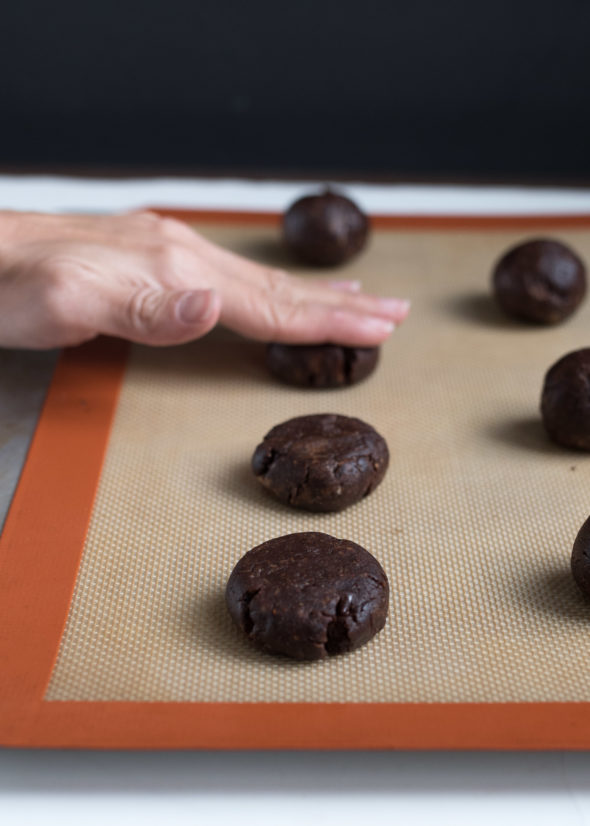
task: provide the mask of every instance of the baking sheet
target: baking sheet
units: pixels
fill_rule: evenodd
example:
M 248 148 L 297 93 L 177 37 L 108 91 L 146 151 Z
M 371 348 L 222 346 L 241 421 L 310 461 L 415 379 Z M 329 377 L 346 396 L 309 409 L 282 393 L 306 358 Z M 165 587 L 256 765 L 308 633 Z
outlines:
M 366 290 L 412 298 L 412 315 L 385 346 L 378 371 L 363 384 L 345 390 L 308 392 L 277 385 L 265 372 L 261 346 L 219 331 L 186 347 L 167 349 L 132 348 L 68 622 L 45 700 L 200 702 L 525 702 L 590 700 L 590 612 L 569 575 L 569 555 L 575 534 L 590 509 L 590 465 L 586 457 L 552 447 L 541 432 L 537 408 L 544 370 L 563 353 L 587 343 L 588 309 L 558 328 L 532 328 L 505 320 L 490 301 L 487 286 L 492 262 L 523 232 L 378 232 L 369 251 L 346 269 L 344 276 L 361 279 Z M 360 543 L 378 557 L 390 577 L 392 593 L 388 626 L 372 643 L 352 655 L 304 665 L 253 651 L 232 626 L 223 603 L 224 584 L 238 558 L 248 549 L 272 537 L 297 530 L 319 530 Z M 386 436 L 392 456 L 387 478 L 372 496 L 343 513 L 327 515 L 293 511 L 271 499 L 252 478 L 248 465 L 254 447 L 271 427 L 295 414 L 334 412 L 363 418 Z M 282 256 L 268 227 L 198 227 L 222 245 L 280 264 Z M 558 233 L 590 261 L 590 239 L 584 230 Z
M 588 459 L 547 442 L 537 414 L 543 373 L 563 352 L 586 345 L 587 305 L 566 324 L 544 330 L 504 320 L 490 300 L 487 283 L 493 262 L 510 244 L 542 233 L 568 241 L 588 260 L 590 217 L 374 218 L 377 229 L 370 250 L 338 274 L 363 280 L 369 290 L 412 298 L 413 314 L 385 346 L 379 370 L 362 385 L 339 391 L 306 392 L 276 384 L 265 372 L 261 347 L 221 331 L 183 348 L 149 350 L 106 339 L 66 351 L 58 365 L 0 541 L 0 741 L 3 745 L 96 748 L 589 748 L 588 606 L 568 574 L 571 544 L 588 511 Z M 346 536 L 368 547 L 383 562 L 392 583 L 391 613 L 386 630 L 359 652 L 319 663 L 296 663 L 254 652 L 232 626 L 223 606 L 223 587 L 235 560 L 253 545 L 286 531 L 314 529 Z M 341 514 L 323 515 L 292 511 L 269 498 L 250 475 L 247 465 L 253 448 L 269 427 L 292 415 L 323 410 L 358 415 L 372 423 L 389 441 L 392 459 L 385 481 L 369 498 Z M 287 264 L 277 242 L 278 215 L 177 213 L 216 241 L 271 264 Z

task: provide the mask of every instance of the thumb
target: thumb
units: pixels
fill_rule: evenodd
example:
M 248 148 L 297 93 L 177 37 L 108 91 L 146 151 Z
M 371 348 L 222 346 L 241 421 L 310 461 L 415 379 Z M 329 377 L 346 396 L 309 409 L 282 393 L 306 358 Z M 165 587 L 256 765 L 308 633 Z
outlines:
M 118 309 L 111 317 L 104 332 L 140 343 L 152 345 L 171 345 L 183 343 L 203 336 L 214 327 L 220 317 L 221 301 L 219 296 L 214 290 L 188 290 L 176 291 L 153 288 L 142 288 L 124 297 Z

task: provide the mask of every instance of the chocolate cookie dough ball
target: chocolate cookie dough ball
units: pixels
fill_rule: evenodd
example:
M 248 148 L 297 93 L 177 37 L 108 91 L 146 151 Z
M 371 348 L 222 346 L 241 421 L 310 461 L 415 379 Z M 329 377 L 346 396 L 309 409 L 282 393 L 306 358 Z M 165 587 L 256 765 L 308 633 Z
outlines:
M 558 444 L 570 448 L 590 450 L 590 348 L 585 348 L 565 355 L 550 368 L 545 377 L 541 400 L 541 412 L 544 426 L 550 438 Z
M 339 511 L 357 502 L 374 490 L 384 477 L 389 461 L 388 447 L 382 436 L 372 427 L 359 419 L 333 414 L 318 414 L 293 418 L 274 427 L 257 447 L 252 457 L 252 469 L 258 481 L 281 501 L 291 506 L 317 512 L 330 512 Z
M 584 523 L 577 536 L 573 547 L 571 559 L 571 567 L 573 578 L 583 593 L 590 597 L 590 516 Z
M 586 271 L 583 261 L 568 247 L 559 241 L 540 239 L 520 244 L 507 252 L 497 264 L 493 273 L 493 288 L 497 301 L 507 314 L 517 318 L 542 324 L 554 324 L 562 321 L 572 314 L 583 300 L 586 290 Z
M 375 557 L 359 545 L 318 532 L 307 532 L 287 535 L 267 541 L 245 554 L 236 565 L 226 586 L 226 603 L 233 621 L 257 647 L 269 653 L 286 655 L 301 660 L 315 660 L 351 651 L 365 644 L 384 627 L 388 611 L 389 587 L 385 572 Z
M 348 386 L 361 381 L 373 372 L 379 359 L 379 348 L 346 347 L 332 344 L 316 345 L 291 345 L 272 343 L 266 349 L 266 363 L 270 372 L 285 383 L 301 387 L 324 389 Z
M 369 223 L 366 216 L 350 198 L 329 191 L 322 194 L 306 196 L 293 203 L 286 212 L 283 218 L 283 235 L 286 246 L 299 261 L 315 266 L 335 266 L 343 263 L 359 253 L 365 244 L 369 233 Z

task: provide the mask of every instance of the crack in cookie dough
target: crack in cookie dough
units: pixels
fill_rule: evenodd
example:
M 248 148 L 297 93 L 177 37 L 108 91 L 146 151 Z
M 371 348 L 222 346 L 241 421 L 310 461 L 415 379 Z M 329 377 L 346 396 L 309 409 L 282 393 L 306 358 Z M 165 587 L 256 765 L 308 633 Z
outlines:
M 384 627 L 388 611 L 389 587 L 387 577 L 377 559 L 358 544 L 317 532 L 304 532 L 280 537 L 268 541 L 246 553 L 235 566 L 226 587 L 226 602 L 233 621 L 255 646 L 269 653 L 282 654 L 299 659 L 319 659 L 352 651 L 367 642 Z
M 278 425 L 269 432 L 257 447 L 252 458 L 252 470 L 262 485 L 280 500 L 291 506 L 318 512 L 339 511 L 369 495 L 383 479 L 389 463 L 389 451 L 384 439 L 374 428 L 359 419 L 333 414 L 318 414 L 291 419 Z
M 358 383 L 367 377 L 374 371 L 379 359 L 379 348 L 354 348 L 330 344 L 316 345 L 293 345 L 270 343 L 266 351 L 266 364 L 271 373 L 285 383 L 301 387 L 321 389 L 343 387 Z

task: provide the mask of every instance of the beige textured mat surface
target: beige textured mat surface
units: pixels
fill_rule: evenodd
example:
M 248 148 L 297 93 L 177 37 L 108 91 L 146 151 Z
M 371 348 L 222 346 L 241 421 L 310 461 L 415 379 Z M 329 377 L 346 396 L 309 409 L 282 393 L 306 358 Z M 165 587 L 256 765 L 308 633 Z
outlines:
M 491 263 L 509 245 L 531 233 L 501 231 L 379 231 L 369 252 L 338 275 L 362 278 L 367 289 L 413 299 L 412 316 L 385 346 L 379 370 L 363 384 L 343 391 L 304 392 L 273 383 L 262 367 L 260 347 L 219 331 L 187 347 L 157 350 L 136 347 L 132 352 L 105 463 L 66 630 L 46 700 L 431 702 L 590 701 L 590 607 L 578 594 L 569 574 L 569 555 L 576 532 L 590 511 L 590 456 L 558 450 L 546 441 L 537 414 L 542 378 L 547 367 L 566 351 L 589 344 L 590 302 L 567 324 L 551 329 L 528 328 L 503 320 L 486 296 Z M 223 603 L 223 588 L 235 562 L 249 548 L 271 537 L 296 530 L 320 530 L 357 541 L 377 556 L 389 575 L 392 593 L 388 626 L 372 643 L 354 654 L 310 665 L 257 654 L 233 629 Z M 293 415 L 331 411 L 358 416 L 375 426 L 388 440 L 392 463 L 383 484 L 368 499 L 339 515 L 318 515 L 292 511 L 272 501 L 250 476 L 248 466 L 254 446 L 273 425 Z M 204 226 L 205 234 L 248 255 L 272 254 L 272 228 Z M 571 230 L 551 234 L 570 242 L 590 261 L 590 234 Z

